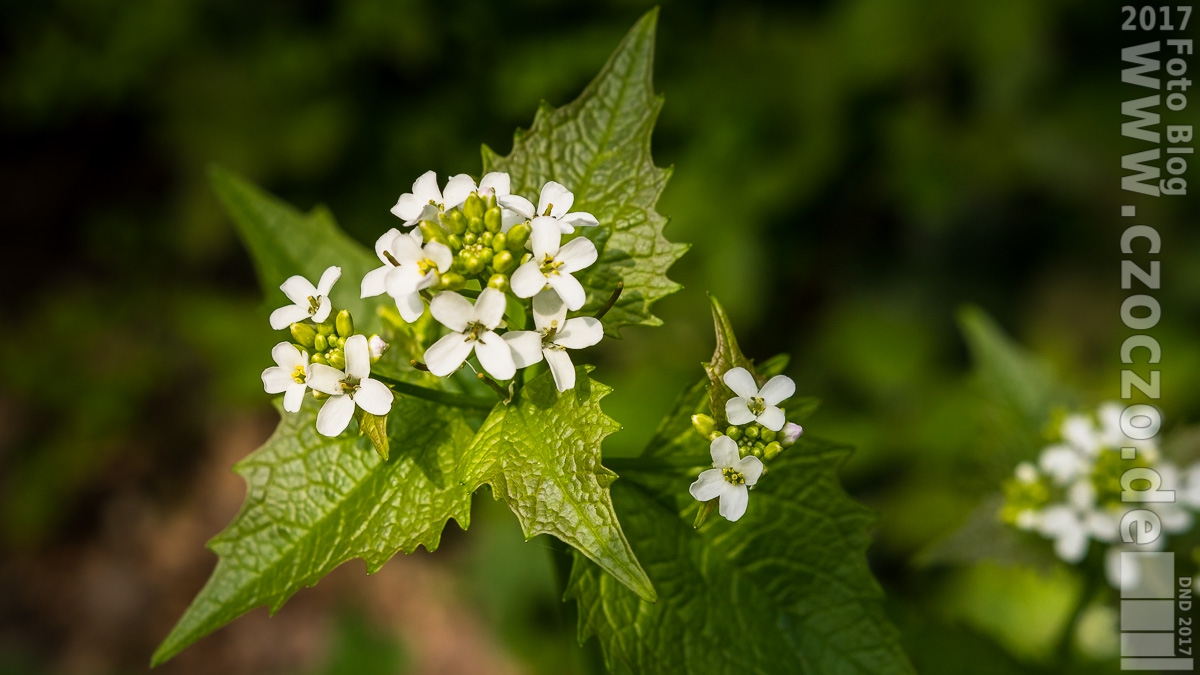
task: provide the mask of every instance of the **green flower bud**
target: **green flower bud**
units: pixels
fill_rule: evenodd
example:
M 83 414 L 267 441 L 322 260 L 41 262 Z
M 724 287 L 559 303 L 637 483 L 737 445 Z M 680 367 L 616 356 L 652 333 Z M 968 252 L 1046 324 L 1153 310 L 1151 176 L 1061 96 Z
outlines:
M 419 226 L 420 231 L 422 234 L 423 242 L 428 243 L 432 241 L 437 241 L 448 246 L 449 245 L 447 232 L 439 225 L 428 221 L 422 221 Z
M 709 441 L 714 441 L 722 435 L 719 430 L 715 430 L 710 433 L 707 437 Z
M 460 274 L 466 271 L 465 257 L 461 253 L 452 260 L 451 270 Z
M 760 431 L 760 428 L 756 425 L 749 425 L 744 431 L 745 436 L 750 439 L 758 439 Z
M 471 274 L 478 274 L 485 268 L 486 263 L 478 257 L 474 255 L 468 255 L 464 260 L 467 272 Z
M 462 237 L 463 244 L 467 246 L 475 244 L 478 238 L 477 234 L 469 231 Z
M 490 263 L 493 259 L 494 255 L 494 251 L 490 248 L 484 248 L 478 253 L 478 257 L 486 264 Z
M 765 448 L 763 452 L 763 456 L 767 461 L 772 460 L 778 456 L 783 450 L 783 446 L 777 441 L 771 441 Z
M 509 281 L 507 276 L 503 274 L 494 274 L 489 279 L 487 284 L 489 288 L 492 288 L 503 292 L 508 290 L 509 286 Z
M 345 368 L 346 364 L 344 354 L 341 349 L 334 349 L 327 352 L 327 359 L 329 365 L 340 370 Z
M 467 219 L 459 209 L 453 209 L 443 215 L 442 219 L 446 229 L 452 234 L 457 235 L 463 234 L 467 228 Z
M 484 224 L 482 218 L 468 218 L 468 232 L 471 233 L 479 234 L 485 231 Z
M 739 445 L 739 457 L 745 457 L 751 453 L 751 449 L 750 446 L 743 445 Z
M 759 436 L 761 440 L 762 440 L 768 443 L 775 441 L 778 433 L 769 429 L 763 428 L 760 432 Z
M 323 353 L 314 353 L 310 358 L 311 363 L 318 363 L 328 365 L 328 361 Z
M 317 334 L 315 329 L 312 325 L 304 323 L 294 323 L 290 325 L 290 331 L 294 341 L 310 351 L 314 348 L 314 340 Z
M 452 234 L 447 237 L 447 245 L 454 251 L 461 250 L 463 243 L 461 238 L 459 234 Z
M 334 318 L 331 314 L 324 322 L 316 325 L 316 329 L 318 333 L 327 337 L 333 335 L 335 331 Z
M 343 309 L 337 315 L 335 321 L 336 330 L 339 336 L 343 339 L 352 335 L 354 331 L 353 319 L 349 310 Z
M 507 236 L 503 233 L 496 233 L 492 236 L 491 245 L 494 251 L 498 253 L 506 249 L 507 241 Z
M 715 422 L 711 416 L 703 414 L 696 414 L 691 417 L 691 421 L 695 430 L 703 436 L 707 437 L 711 435 L 715 428 Z
M 507 233 L 507 249 L 517 254 L 522 251 L 531 232 L 531 228 L 529 224 L 525 223 L 519 223 L 512 226 Z
M 312 391 L 313 398 L 318 401 L 323 401 L 329 397 L 329 395 L 314 389 L 310 391 Z
M 533 256 L 531 252 L 525 252 L 520 259 L 520 263 L 523 264 L 528 262 L 532 260 Z
M 479 240 L 480 243 L 485 246 L 492 246 L 493 234 L 485 231 L 480 235 Z
M 727 427 L 725 434 L 731 438 L 731 439 L 738 440 L 742 437 L 743 432 L 739 427 L 731 425 Z
M 517 266 L 515 260 L 510 252 L 505 250 L 495 254 L 492 259 L 492 266 L 498 273 L 507 274 L 514 270 Z
M 457 290 L 461 289 L 465 286 L 466 280 L 462 274 L 455 272 L 450 272 L 445 274 L 441 275 L 440 284 L 443 289 L 448 290 Z
M 499 207 L 494 206 L 486 210 L 484 217 L 484 223 L 485 227 L 488 232 L 497 233 L 500 231 L 502 224 L 502 213 Z
M 331 346 L 335 346 L 340 349 L 343 349 L 345 345 L 346 339 L 345 337 L 340 337 L 340 336 L 330 340 Z
M 324 352 L 329 348 L 327 336 L 318 333 L 314 338 L 314 349 L 318 352 Z
M 482 219 L 484 215 L 484 203 L 477 193 L 471 193 L 466 199 L 462 207 L 462 211 L 468 219 Z
M 751 452 L 755 457 L 762 458 L 764 453 L 763 448 L 758 446 L 752 448 Z

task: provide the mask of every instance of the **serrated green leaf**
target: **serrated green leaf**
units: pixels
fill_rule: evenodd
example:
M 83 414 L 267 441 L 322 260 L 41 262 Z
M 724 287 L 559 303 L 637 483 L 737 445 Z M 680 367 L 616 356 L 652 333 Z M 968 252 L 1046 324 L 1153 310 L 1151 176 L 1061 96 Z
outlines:
M 265 445 L 234 467 L 247 481 L 248 493 L 242 509 L 231 525 L 208 544 L 220 558 L 212 577 L 154 655 L 152 664 L 161 664 L 197 640 L 257 606 L 266 605 L 274 612 L 297 590 L 312 585 L 342 563 L 358 557 L 364 559 L 371 574 L 399 551 L 412 552 L 419 545 L 436 550 L 447 519 L 454 518 L 464 529 L 469 525 L 470 493 L 454 479 L 455 469 L 473 434 L 457 411 L 408 397 L 398 397 L 387 419 L 392 459 L 384 463 L 368 441 L 352 429 L 333 439 L 317 434 L 315 418 L 319 405 L 309 397 L 300 413 L 286 415 Z
M 527 539 L 539 534 L 551 534 L 577 549 L 640 597 L 653 602 L 656 593 L 626 539 L 612 506 L 609 489 L 617 475 L 601 465 L 601 441 L 621 427 L 601 410 L 599 402 L 612 389 L 589 378 L 586 369 L 578 367 L 576 388 L 559 394 L 548 371 L 528 382 L 509 405 L 497 406 L 478 431 L 462 465 L 461 480 L 472 492 L 485 483 L 490 485 L 496 498 L 504 500 L 517 516 Z
M 360 435 L 368 438 L 376 451 L 385 462 L 389 459 L 390 449 L 387 433 L 387 415 L 378 416 L 359 409 L 356 413 Z
M 386 296 L 361 300 L 359 284 L 364 275 L 379 264 L 373 253 L 343 232 L 327 209 L 319 206 L 304 214 L 227 170 L 215 166 L 210 171 L 210 181 L 220 200 L 232 218 L 239 234 L 250 253 L 269 306 L 281 306 L 289 303 L 278 286 L 291 275 L 302 275 L 315 284 L 328 266 L 341 266 L 343 274 L 329 296 L 335 307 L 349 309 L 359 324 L 359 330 L 368 334 L 379 331 L 378 308 L 388 304 Z
M 738 367 L 744 368 L 752 374 L 760 386 L 764 383 L 757 373 L 752 361 L 745 357 L 739 346 L 730 321 L 719 301 L 710 294 L 709 298 L 713 316 L 716 341 L 715 351 L 711 360 L 703 365 L 710 382 L 709 391 L 709 398 L 711 414 L 719 429 L 724 429 L 727 424 L 725 408 L 727 401 L 736 396 L 724 382 L 722 377 L 728 370 Z
M 658 590 L 658 604 L 645 603 L 577 554 L 566 594 L 579 604 L 581 641 L 593 635 L 599 639 L 609 671 L 625 673 L 785 673 L 889 675 L 913 672 L 881 605 L 882 593 L 864 558 L 874 514 L 850 500 L 837 482 L 836 469 L 849 453 L 848 448 L 806 437 L 772 463 L 770 472 L 754 487 L 746 515 L 734 524 L 715 517 L 697 532 L 690 524 L 697 505 L 686 490 L 695 474 L 663 471 L 660 466 L 623 469 L 623 480 L 612 487 L 613 499 L 628 534 Z M 708 444 L 694 433 L 693 449 L 706 453 Z
M 624 292 L 603 320 L 607 334 L 618 336 L 621 325 L 660 325 L 662 321 L 651 313 L 651 304 L 681 287 L 666 277 L 667 270 L 689 247 L 669 242 L 662 233 L 667 221 L 654 207 L 671 173 L 654 165 L 651 155 L 651 134 L 663 100 L 653 92 L 652 77 L 657 9 L 646 14 L 630 31 L 598 75 L 576 100 L 556 110 L 543 103 L 528 131 L 515 133 L 512 153 L 503 158 L 486 146 L 482 149 L 485 171 L 507 171 L 512 178 L 512 190 L 537 203 L 539 190 L 549 180 L 560 182 L 575 194 L 573 210 L 593 213 L 601 225 L 584 229 L 600 250 L 599 262 L 576 275 L 589 293 L 583 312 L 595 312 L 607 301 L 619 281 L 624 281 Z

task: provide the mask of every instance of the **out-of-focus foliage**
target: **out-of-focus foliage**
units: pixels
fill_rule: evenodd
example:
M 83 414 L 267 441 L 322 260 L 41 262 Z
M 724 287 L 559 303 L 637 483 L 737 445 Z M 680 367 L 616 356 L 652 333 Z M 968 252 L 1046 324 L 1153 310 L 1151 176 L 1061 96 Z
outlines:
M 657 162 L 677 167 L 656 209 L 671 218 L 667 238 L 695 244 L 671 273 L 687 289 L 655 305 L 662 329 L 627 328 L 597 354 L 613 392 L 603 409 L 626 428 L 605 441 L 606 455 L 635 455 L 709 351 L 705 289 L 720 294 L 748 354 L 790 353 L 799 390 L 824 400 L 805 430 L 858 447 L 842 472 L 851 494 L 881 512 L 871 559 L 919 672 L 960 672 L 952 664 L 987 664 L 998 672 L 1031 672 L 1047 650 L 1019 611 L 996 620 L 1013 595 L 1029 613 L 1060 606 L 1053 583 L 1009 584 L 999 568 L 912 571 L 910 557 L 961 523 L 989 484 L 980 469 L 993 465 L 955 316 L 964 302 L 981 306 L 1066 384 L 1098 400 L 1119 395 L 1119 186 L 1119 130 L 1118 13 L 1084 0 L 986 2 L 851 0 L 843 2 L 665 2 L 660 17 L 655 84 L 666 96 L 652 148 Z M 365 243 L 395 222 L 386 210 L 420 172 L 477 170 L 481 140 L 503 155 L 542 97 L 559 106 L 576 94 L 647 3 L 382 1 L 292 2 L 57 0 L 0 7 L 0 196 L 9 243 L 0 248 L 0 286 L 6 290 L 7 357 L 0 380 L 0 548 L 27 552 L 82 537 L 98 528 L 95 507 L 126 488 L 171 505 L 215 427 L 232 411 L 268 406 L 257 377 L 272 341 L 248 259 L 207 185 L 206 166 L 217 161 L 306 209 L 323 200 L 353 237 Z M 1163 400 L 1169 428 L 1200 418 L 1200 344 L 1193 338 L 1200 308 L 1200 232 L 1183 221 L 1196 200 L 1162 198 L 1138 213 L 1162 232 Z M 514 653 L 548 673 L 574 667 L 527 646 L 573 632 L 526 569 L 545 564 L 541 545 L 495 545 L 505 565 L 466 566 L 473 574 L 499 574 L 520 591 L 484 595 L 484 613 Z M 3 603 L 1 650 L 20 643 L 28 655 L 0 661 L 41 663 L 66 639 L 56 625 Z

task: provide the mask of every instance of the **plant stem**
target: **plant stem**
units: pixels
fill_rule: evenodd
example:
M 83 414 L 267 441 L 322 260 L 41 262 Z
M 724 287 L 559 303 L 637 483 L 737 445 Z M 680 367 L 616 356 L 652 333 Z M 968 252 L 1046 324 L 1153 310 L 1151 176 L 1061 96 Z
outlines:
M 495 406 L 496 400 L 433 389 L 374 374 L 372 377 L 388 385 L 396 392 L 454 407 L 478 410 L 489 411 Z
M 1089 570 L 1085 577 L 1085 581 L 1060 638 L 1056 650 L 1057 663 L 1063 668 L 1070 662 L 1072 641 L 1084 613 L 1100 585 L 1103 577 L 1103 572 L 1098 574 L 1095 570 Z

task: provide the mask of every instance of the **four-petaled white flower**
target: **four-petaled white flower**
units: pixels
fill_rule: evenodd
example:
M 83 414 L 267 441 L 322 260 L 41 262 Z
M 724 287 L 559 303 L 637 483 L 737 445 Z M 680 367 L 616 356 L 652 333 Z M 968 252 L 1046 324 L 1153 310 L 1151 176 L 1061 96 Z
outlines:
M 532 221 L 531 247 L 534 255 L 513 273 L 510 283 L 513 293 L 520 298 L 532 297 L 549 287 L 560 296 L 568 308 L 573 311 L 580 309 L 586 300 L 586 293 L 579 281 L 572 276 L 574 272 L 586 268 L 596 261 L 598 253 L 594 243 L 584 237 L 579 237 L 561 245 L 562 233 L 552 218 L 538 217 Z
M 730 424 L 739 426 L 751 422 L 755 422 L 772 431 L 779 431 L 786 421 L 784 412 L 777 405 L 793 395 L 795 391 L 794 382 L 786 376 L 778 375 L 769 380 L 760 390 L 753 376 L 744 368 L 739 367 L 728 370 L 723 376 L 723 380 L 737 396 L 726 401 L 726 415 Z
M 404 226 L 410 226 L 415 225 L 421 220 L 429 219 L 445 208 L 443 192 L 439 189 L 435 171 L 428 171 L 423 174 L 413 183 L 412 192 L 402 194 L 395 205 L 391 209 L 391 213 L 404 221 Z
M 289 342 L 280 342 L 272 350 L 272 356 L 277 366 L 266 368 L 261 375 L 266 393 L 273 394 L 284 393 L 283 407 L 285 411 L 294 413 L 300 410 L 304 395 L 308 387 L 308 354 Z
M 424 356 L 429 371 L 438 376 L 446 376 L 460 367 L 470 354 L 474 351 L 482 367 L 496 379 L 505 380 L 513 377 L 516 368 L 510 346 L 493 330 L 501 323 L 506 306 L 504 293 L 487 287 L 481 292 L 474 305 L 456 292 L 444 291 L 435 296 L 430 303 L 430 310 L 434 318 L 452 331 L 427 349 Z
M 394 397 L 392 392 L 385 384 L 370 378 L 370 351 L 367 338 L 360 334 L 347 338 L 343 349 L 346 362 L 345 372 L 324 364 L 311 364 L 307 383 L 313 389 L 329 395 L 317 416 L 316 426 L 318 431 L 325 436 L 337 436 L 345 430 L 354 414 L 356 407 L 374 415 L 386 415 L 390 410 Z
M 439 273 L 448 272 L 453 262 L 453 252 L 444 244 L 434 241 L 422 245 L 419 230 L 408 233 L 401 233 L 392 228 L 376 241 L 376 253 L 384 265 L 371 271 L 363 278 L 361 286 L 361 298 L 371 297 L 386 292 L 394 298 L 401 317 L 407 322 L 412 323 L 419 319 L 425 308 L 419 292 L 437 283 Z
M 503 338 L 512 349 L 514 362 L 517 368 L 524 368 L 539 362 L 544 358 L 550 367 L 557 389 L 561 392 L 574 388 L 576 379 L 575 368 L 566 350 L 587 348 L 599 342 L 603 336 L 602 323 L 593 317 L 578 317 L 566 320 L 567 306 L 554 290 L 544 290 L 533 298 L 533 313 L 537 331 L 511 331 L 504 334 Z
M 748 489 L 756 484 L 763 471 L 763 463 L 751 454 L 739 459 L 738 444 L 730 437 L 722 435 L 712 441 L 709 446 L 714 468 L 703 471 L 689 489 L 693 497 L 703 503 L 719 497 L 719 514 L 732 522 L 740 519 L 746 510 L 748 502 Z
M 533 219 L 537 217 L 547 217 L 552 219 L 563 234 L 572 234 L 577 226 L 598 226 L 598 221 L 592 214 L 585 212 L 569 212 L 574 202 L 574 195 L 565 186 L 553 181 L 545 183 L 541 191 L 538 205 L 536 209 L 530 201 L 519 195 L 509 195 L 498 197 L 499 203 L 507 209 L 521 215 L 525 219 Z
M 270 325 L 277 330 L 286 328 L 291 324 L 311 318 L 316 324 L 327 320 L 332 307 L 328 294 L 340 276 L 342 268 L 332 265 L 324 271 L 316 288 L 303 276 L 291 276 L 279 287 L 293 304 L 279 308 L 273 311 L 270 317 Z
M 1068 502 L 1056 503 L 1046 507 L 1037 515 L 1036 528 L 1042 536 L 1054 540 L 1054 549 L 1059 558 L 1071 564 L 1078 564 L 1085 556 L 1091 539 L 1109 543 L 1116 541 L 1119 535 L 1119 514 L 1115 511 L 1096 504 L 1096 493 L 1090 481 L 1077 481 L 1068 491 Z

